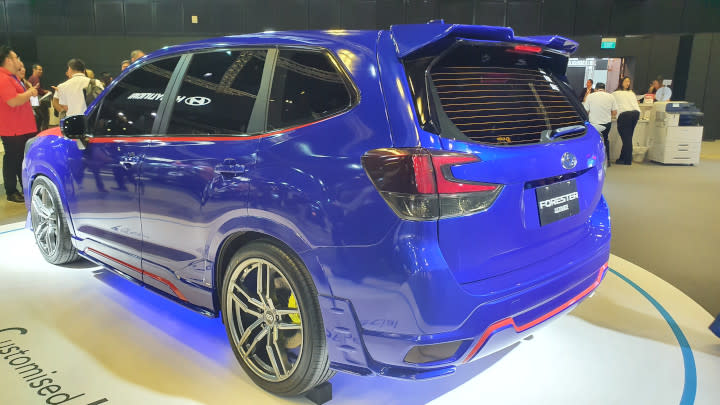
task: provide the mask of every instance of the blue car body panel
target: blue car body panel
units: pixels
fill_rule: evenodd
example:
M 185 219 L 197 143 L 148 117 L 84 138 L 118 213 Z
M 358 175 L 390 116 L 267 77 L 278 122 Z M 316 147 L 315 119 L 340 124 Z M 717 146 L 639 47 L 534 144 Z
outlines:
M 515 36 L 512 28 L 504 27 L 454 24 L 446 24 L 438 22 L 426 24 L 408 24 L 392 26 L 389 30 L 395 42 L 398 57 L 405 57 L 426 47 L 430 46 L 444 49 L 453 40 L 457 38 L 473 39 L 488 42 L 501 42 L 527 44 L 542 46 L 571 54 L 577 49 L 578 45 L 575 41 L 559 36 L 543 36 L 525 37 Z
M 583 137 L 536 145 L 506 147 L 451 140 L 421 129 L 401 58 L 457 39 L 530 44 L 569 54 L 578 44 L 562 37 L 516 37 L 510 28 L 438 24 L 394 26 L 385 31 L 277 32 L 215 38 L 162 49 L 135 62 L 105 90 L 105 95 L 132 70 L 154 59 L 212 48 L 255 47 L 259 48 L 308 47 L 328 50 L 341 63 L 357 92 L 357 101 L 350 109 L 307 125 L 245 138 L 220 137 L 184 139 L 161 133 L 125 139 L 93 139 L 84 151 L 54 128 L 37 138 L 29 149 L 24 164 L 24 184 L 31 185 L 35 176 L 48 176 L 59 188 L 76 246 L 82 254 L 195 309 L 214 315 L 218 313 L 218 266 L 224 244 L 238 234 L 252 232 L 275 239 L 296 253 L 308 269 L 318 290 L 332 368 L 349 372 L 419 379 L 451 374 L 457 365 L 508 346 L 578 304 L 601 282 L 609 254 L 610 229 L 609 210 L 601 194 L 604 179 L 602 138 L 591 125 Z M 475 154 L 481 161 L 452 168 L 455 178 L 505 185 L 500 196 L 487 211 L 468 216 L 430 221 L 402 221 L 382 198 L 364 170 L 360 158 L 369 150 L 392 147 L 417 147 Z M 574 177 L 580 197 L 578 215 L 540 227 L 534 188 L 543 180 L 569 174 L 559 162 L 566 151 L 579 157 Z M 411 364 L 403 359 L 414 346 L 460 341 L 456 354 L 435 363 Z M 222 176 L 220 165 L 242 165 L 236 176 Z M 87 110 L 88 116 L 101 104 L 102 94 Z M 129 156 L 138 161 L 124 165 Z
M 143 152 L 142 188 L 139 194 L 143 244 L 142 269 L 168 280 L 172 279 L 183 280 L 187 283 L 181 290 L 189 300 L 203 307 L 212 308 L 212 296 L 210 288 L 212 263 L 208 261 L 210 247 L 208 243 L 226 223 L 236 218 L 247 217 L 247 207 L 249 180 L 241 171 L 237 177 L 218 175 L 216 171 L 223 170 L 222 166 L 226 159 L 233 159 L 233 163 L 252 173 L 259 139 L 251 139 L 245 141 L 216 143 L 212 142 L 182 141 L 169 142 L 160 140 L 150 142 Z M 169 294 L 173 293 L 169 285 L 145 275 L 144 282 Z

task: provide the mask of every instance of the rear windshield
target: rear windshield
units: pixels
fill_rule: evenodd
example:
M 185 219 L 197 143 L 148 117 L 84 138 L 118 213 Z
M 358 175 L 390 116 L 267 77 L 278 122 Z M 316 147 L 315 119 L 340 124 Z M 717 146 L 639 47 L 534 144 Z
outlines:
M 415 103 L 420 117 L 429 115 L 433 125 L 443 136 L 485 144 L 506 145 L 517 145 L 537 143 L 549 140 L 555 133 L 585 123 L 584 111 L 566 84 L 551 73 L 560 55 L 532 54 L 516 51 L 514 47 L 465 45 L 459 44 L 430 63 L 421 60 L 405 63 L 416 97 L 429 97 L 429 114 L 423 111 L 421 103 Z M 564 138 L 582 136 L 585 130 L 577 129 L 559 137 Z M 424 85 L 427 89 L 427 94 L 418 90 Z M 425 76 L 421 80 L 419 72 Z

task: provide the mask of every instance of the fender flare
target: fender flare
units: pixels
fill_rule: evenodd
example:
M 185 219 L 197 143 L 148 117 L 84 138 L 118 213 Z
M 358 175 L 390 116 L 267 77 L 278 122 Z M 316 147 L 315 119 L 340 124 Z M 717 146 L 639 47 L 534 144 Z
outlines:
M 28 191 L 28 195 L 30 195 L 32 189 L 32 185 L 37 177 L 42 176 L 46 177 L 54 184 L 58 191 L 65 214 L 69 221 L 68 227 L 72 236 L 76 238 L 76 234 L 74 226 L 74 222 L 72 218 L 72 214 L 69 208 L 65 183 L 60 180 L 60 176 L 52 167 L 45 165 L 36 165 L 32 167 L 32 173 L 29 177 Z
M 314 253 L 314 248 L 293 223 L 285 218 L 270 218 L 265 211 L 262 216 L 250 215 L 246 217 L 234 218 L 220 226 L 213 234 L 215 235 L 207 244 L 207 257 L 212 266 L 209 276 L 209 284 L 213 286 L 215 307 L 219 304 L 217 295 L 223 264 L 229 258 L 228 254 L 253 240 L 268 238 L 275 241 L 280 247 L 285 248 L 297 257 L 309 271 L 319 295 L 333 296 L 332 290 L 328 276 L 328 271 L 323 267 L 318 258 Z

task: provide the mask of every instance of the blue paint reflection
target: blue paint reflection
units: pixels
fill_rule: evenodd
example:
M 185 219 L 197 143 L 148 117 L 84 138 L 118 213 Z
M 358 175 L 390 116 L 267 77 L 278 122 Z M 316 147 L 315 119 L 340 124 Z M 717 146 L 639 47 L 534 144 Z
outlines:
M 182 306 L 150 290 L 105 270 L 98 270 L 93 273 L 95 277 L 127 298 L 118 303 L 158 333 L 173 337 L 178 344 L 192 349 L 219 364 L 227 364 L 229 360 L 228 354 L 229 348 L 224 326 L 220 318 L 209 318 Z M 227 351 L 216 350 L 217 346 L 228 347 Z M 107 296 L 113 299 L 113 294 Z M 230 360 L 234 361 L 234 357 Z

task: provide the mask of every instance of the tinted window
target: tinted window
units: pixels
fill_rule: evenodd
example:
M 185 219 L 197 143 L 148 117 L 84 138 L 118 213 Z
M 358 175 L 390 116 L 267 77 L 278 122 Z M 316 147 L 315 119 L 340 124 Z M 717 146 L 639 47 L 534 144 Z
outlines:
M 259 91 L 265 60 L 266 50 L 224 50 L 217 52 L 194 54 L 176 100 L 168 129 L 169 134 L 246 134 L 251 114 Z
M 157 111 L 170 78 L 179 60 L 179 56 L 146 64 L 134 70 L 114 86 L 112 90 L 103 98 L 95 125 L 94 135 L 150 135 Z
M 341 111 L 351 105 L 351 97 L 344 79 L 336 66 L 327 54 L 319 52 L 288 50 L 280 50 L 274 75 L 269 105 L 268 125 L 269 129 L 277 129 L 314 121 Z
M 584 134 L 583 126 L 584 118 L 583 111 L 574 101 L 574 95 L 570 93 L 562 81 L 552 74 L 552 59 L 545 55 L 516 51 L 512 48 L 462 45 L 456 47 L 435 63 L 430 72 L 438 110 L 455 126 L 443 135 L 487 144 L 510 145 L 532 144 L 545 141 L 557 130 L 568 129 L 575 126 L 580 128 L 560 137 L 576 137 Z M 416 68 L 413 62 L 408 62 L 407 67 L 415 88 L 424 81 L 424 72 Z M 425 112 L 418 109 L 421 120 Z

